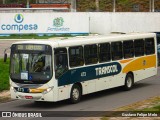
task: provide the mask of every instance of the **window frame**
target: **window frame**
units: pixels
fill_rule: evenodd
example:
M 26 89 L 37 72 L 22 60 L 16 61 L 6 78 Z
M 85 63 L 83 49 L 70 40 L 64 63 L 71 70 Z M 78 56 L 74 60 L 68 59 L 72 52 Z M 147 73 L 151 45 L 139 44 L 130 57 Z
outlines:
M 144 42 L 145 48 L 145 49 L 144 53 L 145 51 L 145 55 L 150 55 L 155 54 L 155 46 L 155 41 L 153 37 L 149 38 L 145 38 Z M 147 48 L 146 50 L 146 41 L 149 40 L 153 40 L 153 46 L 151 47 L 152 46 L 147 47 Z M 148 50 L 152 50 L 149 48 L 153 48 L 154 50 L 152 51 L 149 52 L 151 53 L 147 53 L 147 50 Z
M 122 60 L 124 57 L 123 57 L 123 41 L 115 41 L 115 42 L 111 42 L 111 59 L 112 59 L 112 61 Z M 118 54 L 121 53 L 121 56 L 119 56 L 119 58 L 116 59 L 115 58 L 113 58 L 113 54 L 115 54 L 115 49 L 113 50 L 113 44 L 115 44 L 115 43 L 121 43 L 121 51 L 119 51 L 119 53 L 116 52 L 117 56 Z M 114 57 L 116 57 L 114 56 Z
M 134 53 L 135 57 L 138 57 L 146 55 L 145 54 L 145 43 L 144 39 L 135 39 L 134 42 Z M 137 54 L 136 51 L 137 53 L 135 46 L 135 42 L 137 42 L 138 41 L 143 41 L 143 54 L 138 54 L 137 56 Z M 140 51 L 142 51 L 141 49 Z M 139 47 L 139 46 L 138 45 L 138 47 Z
M 135 54 L 134 49 L 134 41 L 132 40 L 125 40 L 127 41 L 123 41 L 123 55 L 124 59 L 134 58 L 133 57 L 135 56 L 134 52 Z M 128 49 L 124 49 L 124 43 L 127 42 L 132 42 L 132 49 L 131 47 L 131 49 L 126 48 Z M 126 50 L 130 50 L 130 54 L 129 52 L 130 56 L 126 57 L 126 52 L 125 54 Z M 130 44 L 129 48 L 130 48 L 131 46 Z M 132 56 L 131 54 L 132 52 Z M 127 52 L 127 54 L 128 54 L 128 53 Z
M 84 50 L 83 46 L 73 46 L 72 46 L 68 48 L 68 52 L 69 60 L 69 66 L 72 68 L 82 66 L 84 65 Z M 71 49 L 74 49 L 75 48 L 77 47 L 77 49 L 81 50 L 79 48 L 81 47 L 82 52 L 81 53 L 83 54 L 80 55 L 79 53 L 80 56 L 78 57 L 82 59 L 83 60 L 79 62 L 83 62 L 81 66 L 80 64 L 78 65 L 72 66 L 70 62 L 71 62 L 71 58 L 70 60 L 71 56 Z M 73 55 L 76 56 L 76 55 L 79 56 L 77 54 Z M 75 49 L 75 53 L 76 53 L 76 49 Z M 79 50 L 79 52 L 80 52 L 80 51 Z
M 98 61 L 98 45 L 97 44 L 89 44 L 89 45 L 84 45 L 84 61 L 85 61 L 85 65 L 97 64 L 99 61 Z M 86 48 L 87 47 L 93 46 L 93 45 L 96 46 L 96 52 L 94 51 L 94 53 L 96 53 L 96 54 L 89 54 L 89 52 L 88 52 L 89 50 L 86 50 L 86 49 L 90 49 L 90 48 Z M 94 58 L 95 62 L 90 62 L 91 60 L 90 59 L 92 59 L 92 61 L 93 61 Z M 88 52 L 87 54 L 88 54 L 87 58 L 86 58 L 86 52 Z M 91 57 L 91 55 L 94 56 L 95 55 L 96 57 Z M 90 61 L 87 63 L 86 61 Z M 94 49 L 93 49 L 94 50 Z M 93 52 L 93 51 L 92 52 Z
M 107 62 L 111 61 L 111 44 L 108 42 L 104 43 L 102 43 L 98 44 L 98 57 L 99 59 L 98 58 L 99 63 Z M 105 46 L 110 48 L 107 48 L 105 52 L 101 52 L 101 45 L 105 45 L 107 45 Z M 103 54 L 107 55 L 106 56 L 106 58 L 107 58 L 109 59 L 103 60 L 101 60 L 100 56 Z M 106 51 L 109 49 L 109 52 Z M 106 47 L 104 46 L 102 46 L 104 47 Z M 105 48 L 103 48 L 103 49 L 104 49 Z M 109 55 L 109 58 L 108 57 Z

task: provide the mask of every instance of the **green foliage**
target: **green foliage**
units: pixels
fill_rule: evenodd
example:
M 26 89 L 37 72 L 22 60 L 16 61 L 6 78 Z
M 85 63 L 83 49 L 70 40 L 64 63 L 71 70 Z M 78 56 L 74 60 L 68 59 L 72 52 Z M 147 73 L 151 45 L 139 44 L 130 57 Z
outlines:
M 61 34 L 57 35 L 57 34 L 48 35 L 44 34 L 40 36 L 39 36 L 36 34 L 13 34 L 9 36 L 0 36 L 0 39 L 48 39 L 54 37 L 70 37 L 73 35 L 69 34 Z
M 125 5 L 130 3 L 130 0 L 118 0 L 118 4 Z
M 143 109 L 142 111 L 160 111 L 160 104 L 156 104 L 155 106 L 148 108 Z
M 78 11 L 94 11 L 96 9 L 95 0 L 77 0 Z
M 21 4 L 26 4 L 27 2 L 27 0 L 5 0 L 5 3 L 8 4 L 18 4 L 16 3 Z M 30 3 L 35 3 L 37 1 L 35 0 L 29 0 Z M 2 1 L 3 1 L 4 0 L 2 0 Z
M 0 91 L 9 89 L 9 62 L 10 62 L 8 58 L 6 63 L 3 62 L 3 59 L 0 59 Z
M 133 5 L 137 4 L 140 5 L 141 11 L 142 12 L 150 11 L 149 10 L 149 0 L 116 0 L 116 11 L 119 12 L 132 12 L 133 10 Z M 90 11 L 88 12 L 92 12 L 96 11 L 97 7 L 96 9 L 96 0 L 77 0 L 77 11 L 83 12 Z M 103 11 L 105 12 L 109 12 L 113 11 L 113 0 L 98 0 L 99 2 L 99 9 L 102 13 Z M 5 0 L 6 2 L 4 3 L 9 4 L 13 3 L 16 4 L 26 4 L 27 2 L 27 0 Z M 155 2 L 155 8 L 158 9 L 159 9 L 160 4 L 159 0 L 158 0 L 156 1 Z M 36 3 L 36 0 L 29 0 L 29 4 Z M 0 3 L 1 4 L 2 4 L 1 0 Z
M 113 1 L 111 0 L 99 0 L 99 7 L 100 11 L 104 11 L 111 12 L 113 8 L 112 3 L 113 5 Z

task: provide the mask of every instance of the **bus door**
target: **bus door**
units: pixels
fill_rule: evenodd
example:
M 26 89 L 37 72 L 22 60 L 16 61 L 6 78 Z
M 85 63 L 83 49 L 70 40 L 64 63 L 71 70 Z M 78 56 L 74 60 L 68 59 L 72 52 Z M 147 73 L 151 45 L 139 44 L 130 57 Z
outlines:
M 54 55 L 54 61 L 55 73 L 55 77 L 57 81 L 58 85 L 58 100 L 62 100 L 66 98 L 67 98 L 69 92 L 67 91 L 69 91 L 70 77 L 70 71 L 68 69 L 68 64 L 67 49 L 65 48 L 57 48 L 56 50 L 55 48 Z

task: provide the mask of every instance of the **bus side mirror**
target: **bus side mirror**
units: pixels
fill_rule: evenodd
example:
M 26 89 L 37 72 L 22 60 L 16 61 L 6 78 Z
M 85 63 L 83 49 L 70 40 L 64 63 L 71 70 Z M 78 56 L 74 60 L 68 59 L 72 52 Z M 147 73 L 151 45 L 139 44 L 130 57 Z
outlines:
M 4 62 L 8 61 L 7 60 L 7 53 L 5 53 L 4 56 Z
M 7 53 L 6 52 L 9 48 L 10 50 L 10 46 L 8 49 L 7 47 L 4 51 L 4 62 L 8 61 L 7 60 Z

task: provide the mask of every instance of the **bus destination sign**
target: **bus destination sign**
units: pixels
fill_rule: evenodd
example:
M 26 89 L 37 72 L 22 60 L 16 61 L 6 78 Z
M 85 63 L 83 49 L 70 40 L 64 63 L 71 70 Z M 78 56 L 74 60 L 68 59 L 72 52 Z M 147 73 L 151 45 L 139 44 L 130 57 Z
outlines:
M 17 50 L 33 50 L 44 51 L 45 49 L 45 45 L 30 45 L 26 44 L 28 45 L 17 45 L 16 49 L 17 47 Z

